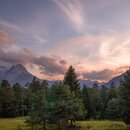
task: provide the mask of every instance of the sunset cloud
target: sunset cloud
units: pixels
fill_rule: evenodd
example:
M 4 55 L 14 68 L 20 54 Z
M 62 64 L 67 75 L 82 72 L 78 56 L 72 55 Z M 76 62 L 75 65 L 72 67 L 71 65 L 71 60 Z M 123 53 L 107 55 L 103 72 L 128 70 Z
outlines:
M 33 63 L 39 66 L 40 68 L 41 73 L 51 75 L 57 74 L 61 74 L 64 75 L 65 73 L 66 67 L 63 63 L 63 60 L 59 60 L 53 57 L 48 57 L 42 56 L 38 58 L 35 58 L 33 61 Z
M 4 46 L 5 44 L 10 43 L 10 44 L 15 41 L 15 37 L 8 33 L 3 31 L 0 31 L 0 48 Z
M 20 63 L 25 65 L 30 62 L 33 56 L 29 51 L 26 50 L 29 50 L 25 48 L 21 50 L 17 52 L 18 51 L 13 52 L 15 51 L 11 51 L 7 52 L 3 50 L 0 51 L 0 57 L 1 61 L 6 62 L 10 64 L 16 64 Z
M 128 66 L 123 66 L 125 67 L 120 67 L 113 70 L 109 69 L 105 69 L 97 71 L 92 71 L 83 73 L 83 78 L 91 80 L 102 81 L 108 81 L 115 77 L 116 76 L 121 74 L 125 72 L 126 72 L 126 71 L 128 68 Z
M 113 77 L 114 71 L 113 70 L 106 69 L 99 71 L 95 71 L 87 72 L 83 74 L 83 77 L 90 80 L 106 80 L 104 81 L 111 79 Z

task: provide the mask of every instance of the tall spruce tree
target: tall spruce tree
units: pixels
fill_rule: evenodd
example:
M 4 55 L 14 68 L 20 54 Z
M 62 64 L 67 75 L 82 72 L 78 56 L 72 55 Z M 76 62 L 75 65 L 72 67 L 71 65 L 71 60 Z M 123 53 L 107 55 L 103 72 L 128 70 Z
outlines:
M 130 124 L 130 68 L 126 73 L 126 75 L 125 75 L 123 80 L 121 82 L 121 90 L 122 104 L 122 110 L 123 120 L 126 124 Z
M 73 66 L 70 66 L 66 73 L 64 77 L 64 84 L 69 86 L 70 87 L 70 91 L 75 93 L 77 97 L 78 96 L 80 95 L 80 85 L 79 81 L 75 72 L 75 68 L 74 70 Z
M 51 89 L 50 87 L 49 95 L 47 97 L 47 103 L 48 119 L 51 121 L 58 124 L 58 130 L 60 130 L 62 126 L 63 130 L 68 130 L 67 125 L 69 125 L 69 122 L 67 121 L 70 121 L 70 128 L 73 127 L 74 124 L 72 123 L 76 120 L 82 118 L 84 111 L 83 113 L 84 107 L 81 98 L 80 98 L 73 93 L 75 92 L 70 92 L 70 90 L 69 86 L 65 85 L 61 83 L 60 83 L 53 85 Z
M 43 81 L 42 83 L 40 82 L 34 77 L 31 84 L 30 83 L 28 90 L 29 88 L 28 92 L 29 90 L 29 105 L 30 103 L 29 111 L 29 115 L 26 121 L 28 124 L 29 125 L 31 126 L 32 130 L 38 129 L 38 128 L 42 130 L 45 130 L 46 128 L 46 123 L 45 125 L 46 121 L 46 94 L 48 86 L 48 82 L 47 81 Z
M 105 110 L 105 115 L 106 119 L 112 120 L 116 120 L 114 119 L 120 120 L 121 118 L 121 108 L 120 99 L 118 98 L 113 98 L 110 100 L 109 101 L 107 105 L 106 112 Z
M 0 91 L 0 116 L 3 117 L 14 117 L 15 116 L 15 112 L 14 97 L 14 92 L 7 80 L 3 80 L 1 84 Z
M 92 105 L 91 100 L 89 94 L 88 89 L 86 85 L 83 86 L 82 95 L 83 102 L 85 109 L 85 119 L 90 119 L 92 117 L 93 113 Z
M 12 90 L 13 88 L 14 93 L 14 96 L 15 100 L 14 98 L 15 106 L 15 111 L 16 113 L 15 112 L 16 116 L 23 116 L 24 116 L 24 115 L 27 111 L 27 110 L 25 102 L 26 97 L 25 94 L 25 88 L 23 87 L 18 83 L 14 84 Z
M 103 103 L 99 89 L 98 85 L 97 84 L 96 82 L 93 86 L 91 93 L 91 97 L 94 111 L 93 118 L 96 119 L 101 119 L 101 112 L 103 108 Z
M 48 87 L 48 82 L 45 80 L 44 80 L 41 85 L 40 91 L 39 96 L 40 94 L 40 106 L 41 106 L 40 108 L 41 112 L 40 110 L 41 115 L 40 113 L 40 118 L 41 120 L 40 121 L 42 125 L 42 130 L 46 130 L 46 120 L 47 116 L 46 107 L 46 99 Z
M 41 85 L 40 83 L 36 78 L 35 76 L 32 81 L 32 84 L 31 82 L 28 89 L 29 93 L 29 108 L 28 112 L 29 110 L 29 115 L 26 121 L 28 125 L 30 125 L 32 130 L 33 130 L 37 129 L 37 125 L 38 127 L 41 119 L 40 117 L 41 113 L 40 107 L 41 109 L 40 99 L 41 94 L 40 96 L 40 94 L 41 90 L 40 92 Z
M 104 119 L 105 117 L 105 111 L 107 107 L 108 101 L 108 88 L 103 85 L 102 86 L 100 91 L 103 104 L 102 110 L 101 113 L 101 118 Z
M 112 82 L 109 89 L 108 94 L 108 101 L 112 99 L 113 98 L 117 98 L 116 86 L 114 82 Z

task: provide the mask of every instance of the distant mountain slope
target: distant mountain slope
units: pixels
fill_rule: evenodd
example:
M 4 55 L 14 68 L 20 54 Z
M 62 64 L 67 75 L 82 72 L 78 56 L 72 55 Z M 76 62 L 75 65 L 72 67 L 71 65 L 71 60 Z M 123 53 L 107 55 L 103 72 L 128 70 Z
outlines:
M 96 83 L 97 83 L 99 87 L 105 83 L 103 82 L 104 83 L 99 83 L 98 81 L 84 80 L 79 80 L 79 82 L 82 89 L 84 84 L 85 86 L 86 84 L 86 86 L 91 88 L 92 86 L 93 88 L 93 84 Z M 61 82 L 60 80 L 51 80 L 53 81 L 48 81 L 49 86 L 51 86 L 56 83 Z
M 2 77 L 3 77 L 7 71 L 6 69 L 0 69 L 0 80 L 1 78 Z
M 105 83 L 103 82 L 104 83 L 100 83 L 97 81 L 85 80 L 80 80 L 80 85 L 82 88 L 84 84 L 85 85 L 88 87 L 93 87 L 93 84 L 96 83 L 97 83 L 99 87 Z
M 114 83 L 118 88 L 120 85 L 120 81 L 125 77 L 123 76 L 127 73 L 124 73 L 120 75 L 116 77 L 115 77 L 108 82 L 104 84 L 104 86 L 109 87 L 110 87 L 111 83 Z
M 17 82 L 21 84 L 21 85 L 25 85 L 27 82 L 31 82 L 33 78 L 33 75 L 28 72 L 25 67 L 20 64 L 16 64 L 18 65 L 13 65 L 10 69 L 6 70 L 0 70 L 0 80 L 1 80 L 5 79 L 9 81 L 10 84 L 13 84 Z

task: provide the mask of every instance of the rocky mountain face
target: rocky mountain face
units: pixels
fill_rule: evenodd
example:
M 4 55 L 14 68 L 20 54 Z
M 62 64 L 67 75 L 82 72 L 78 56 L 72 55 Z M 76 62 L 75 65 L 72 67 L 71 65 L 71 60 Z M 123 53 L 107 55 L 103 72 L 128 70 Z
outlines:
M 80 81 L 80 85 L 82 88 L 84 84 L 85 85 L 88 87 L 92 87 L 95 82 L 96 84 L 97 82 L 98 86 L 102 86 L 104 83 L 105 82 L 100 83 L 97 81 L 85 80 L 80 80 L 79 83 Z
M 8 80 L 10 84 L 13 84 L 17 82 L 21 84 L 21 85 L 25 85 L 26 83 L 31 82 L 34 76 L 26 70 L 26 69 L 23 65 L 19 64 L 15 65 L 14 64 L 11 68 L 7 69 L 0 69 L 0 81 L 2 81 L 4 79 Z M 123 78 L 125 74 L 125 73 L 123 74 L 118 76 L 110 80 L 109 82 L 105 83 L 99 83 L 98 81 L 84 80 L 80 80 L 80 84 L 82 88 L 84 84 L 89 87 L 92 87 L 94 83 L 97 83 L 99 86 L 104 85 L 107 87 L 109 87 L 113 81 L 117 87 L 118 86 L 120 85 L 120 80 L 123 79 Z M 50 87 L 51 86 L 55 83 L 60 81 L 56 81 L 52 80 L 54 81 L 48 81 Z
M 120 85 L 121 79 L 122 81 L 125 75 L 125 73 L 122 74 L 112 79 L 108 82 L 104 84 L 104 86 L 109 87 L 110 87 L 110 86 L 113 82 L 118 88 Z
M 10 69 L 6 70 L 0 70 L 0 80 L 1 80 L 5 79 L 9 81 L 10 84 L 13 84 L 17 82 L 21 84 L 21 85 L 25 85 L 27 82 L 31 82 L 33 78 L 33 75 L 29 73 L 23 65 L 19 64 L 15 65 L 13 65 Z

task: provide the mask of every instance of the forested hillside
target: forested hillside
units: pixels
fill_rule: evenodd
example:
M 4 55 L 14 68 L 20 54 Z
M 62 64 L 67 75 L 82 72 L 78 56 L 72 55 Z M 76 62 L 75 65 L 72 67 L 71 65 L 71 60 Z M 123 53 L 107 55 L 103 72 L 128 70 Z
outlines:
M 130 71 L 128 71 L 124 78 L 124 79 L 121 83 L 120 87 L 116 87 L 113 82 L 110 87 L 103 86 L 99 88 L 97 84 L 95 83 L 92 88 L 88 87 L 89 86 L 84 85 L 83 89 L 80 88 L 80 84 L 74 69 L 72 66 L 70 66 L 64 77 L 64 82 L 56 83 L 51 87 L 48 87 L 48 82 L 44 81 L 40 82 L 34 77 L 31 83 L 24 87 L 17 83 L 11 86 L 7 80 L 2 80 L 0 87 L 0 117 L 3 118 L 8 117 L 12 117 L 27 116 L 26 123 L 33 128 L 31 129 L 34 130 L 37 125 L 45 130 L 46 126 L 46 123 L 58 124 L 59 129 L 63 127 L 63 125 L 66 130 L 68 127 L 73 128 L 75 125 L 74 121 L 79 120 L 123 120 L 126 124 L 130 124 L 130 118 L 129 109 L 130 99 L 129 101 L 130 93 Z

